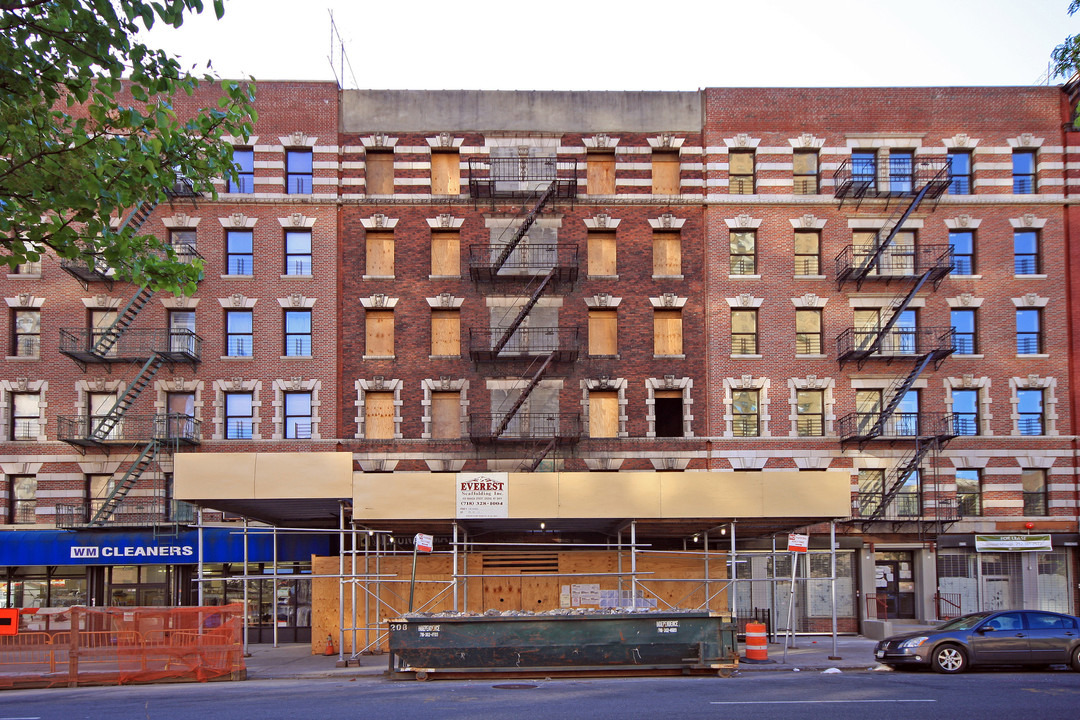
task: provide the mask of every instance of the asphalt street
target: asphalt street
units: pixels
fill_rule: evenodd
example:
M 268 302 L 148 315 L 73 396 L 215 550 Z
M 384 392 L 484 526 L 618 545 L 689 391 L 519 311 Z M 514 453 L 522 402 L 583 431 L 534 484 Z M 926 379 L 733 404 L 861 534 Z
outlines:
M 128 720 L 175 720 L 195 718 L 276 720 L 377 717 L 382 720 L 506 718 L 586 718 L 593 720 L 721 718 L 728 720 L 798 717 L 802 720 L 912 720 L 920 718 L 972 719 L 1001 718 L 1075 719 L 1080 716 L 1080 673 L 1065 670 L 1019 671 L 1014 669 L 945 676 L 924 672 L 793 672 L 741 673 L 734 678 L 688 677 L 613 679 L 393 681 L 379 676 L 328 679 L 256 680 L 247 682 L 9 691 L 0 692 L 0 720 Z

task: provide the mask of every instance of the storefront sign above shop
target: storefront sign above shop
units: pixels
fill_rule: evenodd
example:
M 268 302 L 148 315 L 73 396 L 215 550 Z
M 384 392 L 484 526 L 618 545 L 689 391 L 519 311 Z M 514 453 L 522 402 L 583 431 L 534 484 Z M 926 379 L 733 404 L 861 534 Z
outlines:
M 508 518 L 508 472 L 495 472 L 493 473 L 457 473 L 456 517 L 460 519 L 477 519 Z
M 976 550 L 980 552 L 1014 552 L 1037 551 L 1052 551 L 1051 535 L 1047 534 L 1040 535 L 975 535 Z
M 0 566 L 53 565 L 86 565 L 195 564 L 198 560 L 198 531 L 189 529 L 170 536 L 156 535 L 152 532 L 21 530 L 0 533 Z M 203 561 L 209 563 L 242 562 L 244 557 L 244 536 L 242 528 L 205 528 L 203 540 Z M 309 560 L 312 554 L 324 555 L 329 553 L 329 537 L 322 535 L 296 535 L 279 533 L 277 540 L 278 561 Z M 247 553 L 250 562 L 268 562 L 274 559 L 274 539 L 271 533 L 262 530 L 248 532 Z

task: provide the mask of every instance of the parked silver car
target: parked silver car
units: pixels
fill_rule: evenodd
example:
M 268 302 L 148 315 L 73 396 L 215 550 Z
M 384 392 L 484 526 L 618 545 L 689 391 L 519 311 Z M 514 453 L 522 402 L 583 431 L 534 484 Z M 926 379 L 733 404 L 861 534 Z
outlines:
M 876 644 L 875 659 L 892 667 L 929 666 L 939 673 L 960 673 L 975 665 L 1026 665 L 1045 666 L 1055 664 L 1067 664 L 1080 672 L 1080 618 L 1058 613 L 1028 610 L 1011 610 L 968 614 L 947 622 L 934 629 L 891 636 Z

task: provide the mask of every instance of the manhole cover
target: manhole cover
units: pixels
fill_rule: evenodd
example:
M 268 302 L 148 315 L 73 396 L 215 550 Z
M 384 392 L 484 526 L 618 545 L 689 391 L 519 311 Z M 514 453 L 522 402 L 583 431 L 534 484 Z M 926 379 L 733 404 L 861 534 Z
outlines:
M 492 687 L 496 689 L 508 689 L 512 690 L 531 689 L 537 688 L 538 686 L 533 684 L 515 683 L 511 683 L 509 684 L 497 684 Z

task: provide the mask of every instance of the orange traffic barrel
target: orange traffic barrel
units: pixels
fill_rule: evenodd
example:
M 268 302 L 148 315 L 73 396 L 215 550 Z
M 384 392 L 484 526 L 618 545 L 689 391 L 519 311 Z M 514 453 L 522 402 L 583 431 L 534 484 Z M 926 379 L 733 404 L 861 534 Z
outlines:
M 766 624 L 755 622 L 748 622 L 746 626 L 745 640 L 746 652 L 746 660 L 753 662 L 767 662 L 768 658 L 767 649 Z
M 0 609 L 0 636 L 4 636 L 17 635 L 19 627 L 19 609 L 15 608 Z

